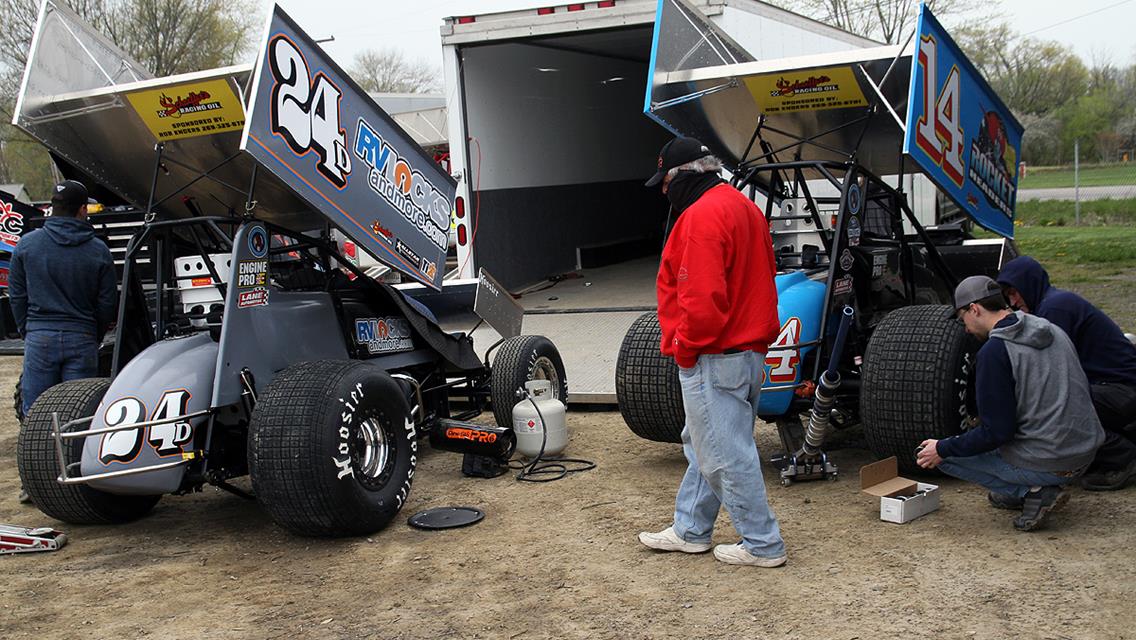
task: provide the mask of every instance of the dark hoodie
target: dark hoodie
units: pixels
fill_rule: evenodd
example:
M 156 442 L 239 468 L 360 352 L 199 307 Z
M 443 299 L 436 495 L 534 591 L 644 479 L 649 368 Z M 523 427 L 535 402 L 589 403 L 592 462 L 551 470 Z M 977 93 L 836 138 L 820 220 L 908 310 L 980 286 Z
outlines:
M 88 221 L 67 217 L 49 217 L 41 229 L 32 232 L 22 238 L 13 253 L 10 266 L 9 289 L 12 311 L 22 336 L 33 330 L 52 330 L 86 332 L 99 339 L 115 316 L 117 292 L 115 271 L 111 255 L 105 243 L 94 237 L 94 229 Z
M 1126 339 L 1122 331 L 1108 316 L 1077 294 L 1051 286 L 1048 273 L 1036 260 L 1028 256 L 1021 256 L 1006 263 L 996 279 L 1000 284 L 1017 289 L 1028 307 L 1028 312 L 1045 318 L 1065 331 L 1075 345 L 1081 365 L 1091 384 L 1114 383 L 1136 386 L 1136 347 Z

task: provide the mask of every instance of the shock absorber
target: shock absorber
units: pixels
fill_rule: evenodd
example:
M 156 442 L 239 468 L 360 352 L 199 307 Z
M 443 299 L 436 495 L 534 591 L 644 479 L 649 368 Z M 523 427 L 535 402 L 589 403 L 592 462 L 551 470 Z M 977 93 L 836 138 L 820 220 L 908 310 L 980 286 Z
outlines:
M 828 462 L 826 454 L 821 448 L 825 440 L 837 391 L 841 383 L 841 376 L 838 369 L 847 335 L 854 313 L 850 306 L 844 306 L 841 315 L 841 319 L 827 368 L 822 373 L 816 389 L 803 444 L 799 450 L 789 457 L 786 465 L 781 472 L 781 483 L 786 486 L 795 481 L 827 478 L 835 480 L 838 472 L 836 466 Z

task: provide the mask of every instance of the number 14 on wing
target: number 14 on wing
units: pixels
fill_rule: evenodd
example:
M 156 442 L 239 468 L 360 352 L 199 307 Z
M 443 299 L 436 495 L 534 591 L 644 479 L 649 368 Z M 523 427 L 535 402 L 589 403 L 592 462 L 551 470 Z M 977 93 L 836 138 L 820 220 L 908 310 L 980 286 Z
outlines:
M 957 64 L 952 66 L 940 89 L 938 82 L 937 41 L 933 35 L 924 35 L 919 40 L 918 63 L 923 69 L 922 115 L 918 121 L 915 139 L 919 148 L 931 158 L 957 186 L 962 187 L 964 180 L 964 133 L 960 123 L 961 115 L 960 74 Z

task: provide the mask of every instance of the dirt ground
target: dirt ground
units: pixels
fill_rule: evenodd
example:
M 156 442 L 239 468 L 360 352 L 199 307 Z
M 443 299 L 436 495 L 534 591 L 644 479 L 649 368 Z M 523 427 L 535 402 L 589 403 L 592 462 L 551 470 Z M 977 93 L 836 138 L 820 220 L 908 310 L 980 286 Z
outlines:
M 1079 491 L 1044 531 L 1022 535 L 1010 527 L 1011 513 L 989 508 L 982 489 L 943 479 L 942 509 L 905 526 L 880 522 L 877 503 L 859 493 L 857 469 L 872 458 L 851 439 L 832 455 L 844 474 L 838 481 L 780 487 L 768 465 L 765 476 L 791 559 L 785 567 L 773 570 L 725 566 L 709 556 L 655 553 L 637 544 L 636 532 L 667 526 L 684 463 L 679 447 L 642 441 L 629 432 L 617 412 L 571 412 L 569 454 L 594 460 L 598 469 L 547 485 L 520 483 L 507 476 L 489 480 L 462 478 L 459 455 L 424 450 L 409 503 L 391 527 L 368 538 L 335 540 L 297 538 L 278 529 L 256 505 L 211 488 L 190 497 L 165 497 L 149 517 L 130 525 L 107 527 L 64 526 L 17 502 L 16 422 L 7 409 L 0 411 L 0 523 L 60 526 L 72 541 L 60 552 L 0 557 L 0 638 L 664 638 L 1018 638 L 1081 639 L 1136 637 L 1136 488 L 1101 495 Z M 409 527 L 404 518 L 422 509 L 448 505 L 476 505 L 488 514 L 477 526 L 444 532 L 423 532 Z M 0 359 L 0 390 L 11 389 L 20 368 L 19 358 Z M 764 459 L 777 448 L 773 427 L 759 424 L 758 441 Z M 734 542 L 734 534 L 723 512 L 714 542 Z

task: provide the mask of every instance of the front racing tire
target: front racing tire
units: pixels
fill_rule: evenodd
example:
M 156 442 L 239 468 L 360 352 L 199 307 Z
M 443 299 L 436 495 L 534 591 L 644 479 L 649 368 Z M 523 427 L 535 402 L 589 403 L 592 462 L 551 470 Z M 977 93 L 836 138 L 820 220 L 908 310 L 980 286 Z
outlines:
M 108 379 L 90 378 L 64 382 L 50 388 L 38 397 L 25 418 L 18 441 L 17 454 L 20 479 L 35 505 L 46 515 L 71 524 L 108 524 L 128 522 L 147 514 L 160 499 L 161 495 L 143 496 L 110 494 L 83 484 L 65 486 L 56 481 L 60 471 L 54 444 L 52 414 L 57 414 L 61 426 L 69 421 L 94 415 L 110 384 Z M 69 466 L 80 462 L 85 438 L 63 440 L 64 462 Z
M 515 393 L 531 380 L 547 380 L 551 382 L 553 398 L 567 405 L 567 385 L 565 369 L 558 349 L 547 337 L 534 335 L 522 335 L 505 340 L 496 353 L 491 370 L 491 401 L 496 422 L 499 427 L 512 428 L 512 409 L 520 399 Z
M 623 339 L 616 362 L 616 394 L 620 413 L 634 434 L 642 438 L 658 442 L 681 443 L 681 434 L 685 424 L 685 414 L 678 368 L 673 359 L 660 353 L 661 333 L 656 312 L 644 314 L 634 321 Z
M 967 417 L 967 398 L 972 381 L 977 343 L 956 319 L 952 307 L 944 305 L 920 305 L 902 308 L 891 312 L 875 329 L 865 353 L 860 404 L 866 441 L 870 450 L 879 458 L 897 456 L 899 468 L 912 472 L 921 471 L 915 462 L 915 449 L 924 439 L 939 439 L 960 433 L 960 423 Z
M 329 537 L 364 535 L 385 527 L 397 514 L 408 498 L 417 462 L 417 435 L 405 389 L 384 371 L 361 361 L 327 361 L 301 362 L 279 372 L 259 397 L 250 421 L 248 445 L 249 468 L 255 496 L 274 521 L 282 527 L 299 535 Z

